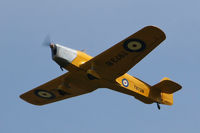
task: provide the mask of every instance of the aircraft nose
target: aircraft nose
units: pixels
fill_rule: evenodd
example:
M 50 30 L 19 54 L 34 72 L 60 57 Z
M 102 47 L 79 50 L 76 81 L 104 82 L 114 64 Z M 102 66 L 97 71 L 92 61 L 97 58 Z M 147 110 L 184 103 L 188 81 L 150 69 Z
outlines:
M 50 46 L 52 52 L 52 56 L 56 55 L 57 51 L 57 46 L 55 44 L 51 43 Z
M 52 49 L 55 47 L 55 44 L 51 43 L 50 46 L 51 50 Z
M 52 54 L 52 59 L 58 64 L 60 65 L 58 66 L 64 67 L 66 66 L 74 60 L 77 56 L 77 51 L 63 46 L 58 44 L 54 44 L 51 46 Z

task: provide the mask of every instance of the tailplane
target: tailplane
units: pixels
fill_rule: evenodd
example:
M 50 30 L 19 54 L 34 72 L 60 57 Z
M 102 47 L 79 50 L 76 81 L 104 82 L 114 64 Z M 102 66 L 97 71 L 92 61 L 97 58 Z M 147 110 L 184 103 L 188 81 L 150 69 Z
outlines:
M 173 93 L 174 93 L 182 88 L 179 84 L 173 81 L 172 81 L 168 78 L 163 78 L 160 82 L 151 87 L 151 97 L 158 103 L 164 104 L 167 105 L 172 105 L 173 103 Z

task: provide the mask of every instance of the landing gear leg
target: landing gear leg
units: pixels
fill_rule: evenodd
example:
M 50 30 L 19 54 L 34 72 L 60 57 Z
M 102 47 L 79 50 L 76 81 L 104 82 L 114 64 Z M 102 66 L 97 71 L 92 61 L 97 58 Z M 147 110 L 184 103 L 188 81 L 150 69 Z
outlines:
M 157 101 L 157 107 L 160 111 L 160 105 Z
M 63 69 L 60 65 L 60 68 L 63 72 Z

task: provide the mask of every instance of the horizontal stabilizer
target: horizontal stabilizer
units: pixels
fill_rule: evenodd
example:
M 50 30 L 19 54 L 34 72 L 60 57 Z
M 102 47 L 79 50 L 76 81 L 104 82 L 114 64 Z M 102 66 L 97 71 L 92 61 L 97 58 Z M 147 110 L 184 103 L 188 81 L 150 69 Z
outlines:
M 179 85 L 179 84 L 172 81 L 167 78 L 162 79 L 164 80 L 160 80 L 162 81 L 151 87 L 153 88 L 150 89 L 154 90 L 158 90 L 164 93 L 172 94 L 173 93 L 181 89 L 183 87 Z

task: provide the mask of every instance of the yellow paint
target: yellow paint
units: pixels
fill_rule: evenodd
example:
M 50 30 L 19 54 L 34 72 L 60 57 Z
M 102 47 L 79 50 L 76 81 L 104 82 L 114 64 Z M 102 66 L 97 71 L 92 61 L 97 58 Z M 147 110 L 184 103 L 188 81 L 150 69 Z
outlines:
M 71 64 L 65 68 L 70 71 L 65 74 L 23 94 L 20 97 L 30 103 L 37 105 L 42 105 L 54 102 L 68 98 L 91 92 L 99 88 L 108 88 L 133 96 L 137 99 L 145 103 L 150 104 L 154 102 L 157 102 L 162 104 L 171 105 L 173 104 L 173 93 L 181 89 L 180 85 L 166 78 L 162 80 L 157 84 L 153 86 L 149 85 L 141 80 L 130 75 L 126 73 L 129 70 L 135 65 L 149 53 L 165 39 L 165 34 L 159 29 L 155 27 L 151 26 L 147 26 L 124 40 L 118 43 L 114 46 L 95 57 L 94 58 L 81 51 L 77 51 L 77 57 L 73 60 Z M 133 39 L 136 38 L 142 40 L 145 44 L 145 49 L 141 51 L 135 52 L 128 51 L 123 47 L 123 43 L 129 39 Z M 40 91 L 45 90 L 46 94 L 38 94 L 45 96 L 43 98 L 39 97 L 34 93 Z M 123 85 L 122 80 L 125 79 L 128 81 L 128 86 Z M 97 78 L 93 80 L 87 77 L 89 74 Z M 48 94 L 52 94 L 56 96 L 51 98 Z M 133 49 L 130 45 L 129 49 Z
M 162 103 L 168 105 L 172 105 L 173 103 L 173 94 L 161 93 L 162 101 Z
M 124 74 L 124 75 L 116 79 L 116 80 L 120 85 L 126 89 L 130 90 L 142 95 L 147 97 L 149 93 L 149 86 L 139 81 L 139 80 L 128 74 Z M 127 87 L 123 86 L 122 81 L 123 79 L 127 79 L 129 83 L 129 86 Z
M 83 52 L 79 51 L 77 51 L 77 56 L 72 62 L 72 64 L 78 67 L 86 62 L 92 58 L 92 57 Z
M 151 86 L 140 80 L 128 74 L 124 74 L 124 75 L 116 79 L 117 82 L 125 89 L 127 89 L 139 94 L 156 102 L 158 102 L 162 104 L 171 105 L 173 104 L 173 94 L 169 94 L 160 92 L 161 97 L 158 96 L 158 92 L 150 92 L 151 90 Z M 122 84 L 122 81 L 123 79 L 127 79 L 129 83 L 129 85 L 130 86 L 126 87 Z
M 173 94 L 168 94 L 160 92 L 161 97 L 158 96 L 157 92 L 155 93 L 153 92 L 152 91 L 150 95 L 151 86 L 144 82 L 126 73 L 126 74 L 123 75 L 117 78 L 116 77 L 116 82 L 123 88 L 141 95 L 156 102 L 158 102 L 162 104 L 171 105 L 173 104 Z M 78 56 L 73 60 L 72 64 L 78 67 L 84 63 L 88 61 L 93 58 L 85 53 L 80 51 L 78 51 Z M 126 87 L 122 84 L 122 80 L 125 79 L 127 79 L 129 83 L 128 87 Z M 162 80 L 169 80 L 169 78 L 165 78 Z M 135 95 L 130 93 L 129 95 L 133 95 L 133 96 Z M 91 71 L 89 68 L 88 72 Z M 97 75 L 96 77 L 97 77 L 101 78 Z M 94 76 L 96 74 L 95 72 Z

